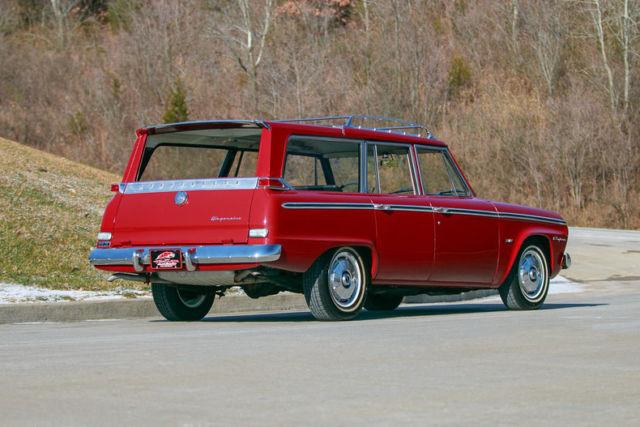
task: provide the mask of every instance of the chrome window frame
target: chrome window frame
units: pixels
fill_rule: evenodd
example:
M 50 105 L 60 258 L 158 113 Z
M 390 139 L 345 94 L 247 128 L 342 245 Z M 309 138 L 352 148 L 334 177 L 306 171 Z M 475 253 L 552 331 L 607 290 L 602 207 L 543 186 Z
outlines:
M 146 136 L 140 159 L 137 166 L 135 176 L 135 182 L 151 182 L 140 180 L 146 169 L 151 158 L 157 149 L 164 146 L 175 147 L 189 147 L 196 148 L 225 150 L 230 151 L 230 149 L 221 145 L 199 144 L 180 144 L 173 142 L 161 142 L 153 146 L 149 146 L 149 137 L 171 133 L 180 133 L 198 130 L 221 129 L 213 125 L 220 124 L 239 124 L 238 128 L 249 128 L 253 124 L 255 128 L 261 128 L 258 140 L 258 148 L 254 150 L 236 150 L 239 151 L 248 151 L 255 152 L 259 155 L 262 145 L 262 140 L 264 136 L 264 129 L 269 127 L 264 123 L 259 121 L 241 120 L 229 120 L 205 121 L 193 121 L 173 123 L 164 125 L 154 125 L 147 127 L 150 133 Z M 181 127 L 188 126 L 202 126 L 206 126 L 198 129 L 181 129 Z M 208 179 L 225 178 L 227 177 L 219 177 L 197 178 L 198 179 Z M 151 150 L 146 161 L 145 158 L 147 150 Z M 258 164 L 256 160 L 256 173 Z M 209 125 L 213 127 L 206 127 Z
M 421 194 L 425 196 L 436 197 L 471 197 L 472 193 L 466 181 L 463 177 L 461 172 L 451 157 L 448 147 L 438 147 L 418 144 L 414 144 L 415 154 L 415 159 L 416 167 L 420 177 L 421 189 Z M 464 187 L 465 194 L 458 194 L 444 195 L 430 194 L 426 192 L 425 184 L 419 162 L 419 150 L 430 151 L 436 151 L 442 153 L 444 161 L 447 162 L 450 167 L 447 171 L 452 191 L 455 187 L 452 177 L 449 171 L 453 171 Z

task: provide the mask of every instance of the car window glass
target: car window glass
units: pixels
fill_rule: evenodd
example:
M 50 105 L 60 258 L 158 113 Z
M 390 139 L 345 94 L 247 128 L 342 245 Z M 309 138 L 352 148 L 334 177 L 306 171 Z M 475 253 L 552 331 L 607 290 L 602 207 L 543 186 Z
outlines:
M 466 195 L 466 190 L 464 184 L 443 150 L 432 150 L 421 148 L 417 148 L 418 161 L 420 169 L 422 182 L 425 194 L 434 195 Z
M 414 187 L 411 172 L 411 158 L 409 146 L 401 146 L 381 144 L 376 144 L 374 149 L 373 145 L 368 146 L 369 156 L 368 163 L 369 167 L 368 180 L 370 192 L 374 192 L 386 194 L 414 194 Z M 373 160 L 375 153 L 375 163 Z
M 285 172 L 284 177 L 287 182 L 294 187 L 313 186 L 318 186 L 326 184 L 325 176 L 318 158 L 313 156 L 297 155 L 288 154 L 286 159 Z
M 230 177 L 243 177 L 252 176 L 255 172 L 257 163 L 258 153 L 256 152 L 245 151 L 241 151 L 236 153 L 232 164 L 229 170 L 228 175 Z
M 140 179 L 142 181 L 184 179 L 210 178 L 218 177 L 220 166 L 223 162 L 228 150 L 214 148 L 204 149 L 199 147 L 179 146 L 158 146 L 154 151 Z
M 360 146 L 358 142 L 327 139 L 294 137 L 287 143 L 287 154 L 284 167 L 284 179 L 296 189 L 305 190 L 351 192 L 359 192 L 360 160 Z
M 233 128 L 229 129 L 205 129 L 164 133 L 149 135 L 146 142 L 143 157 L 138 175 L 139 181 L 213 178 L 225 176 L 252 177 L 256 172 L 256 162 L 261 134 L 261 129 L 250 129 Z M 232 160 L 236 163 L 234 168 Z
M 359 154 L 357 156 L 341 157 L 329 157 L 328 161 L 336 184 L 340 191 L 347 192 L 359 192 L 359 169 L 360 165 Z

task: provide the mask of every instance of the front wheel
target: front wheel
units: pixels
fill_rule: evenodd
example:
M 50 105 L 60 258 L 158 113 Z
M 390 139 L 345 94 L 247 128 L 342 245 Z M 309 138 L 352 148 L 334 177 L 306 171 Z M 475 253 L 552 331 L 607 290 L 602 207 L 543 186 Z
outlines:
M 507 280 L 499 289 L 500 296 L 503 302 L 509 309 L 516 310 L 532 310 L 540 308 L 546 298 L 549 287 L 549 270 L 547 258 L 541 248 L 536 245 L 529 245 L 522 250 Z
M 325 254 L 318 259 L 303 276 L 303 288 L 306 302 L 313 316 L 319 320 L 348 320 L 353 318 L 361 311 L 369 280 L 369 275 L 362 258 L 356 250 L 348 247 L 344 247 L 337 250 L 332 254 Z
M 168 320 L 173 321 L 195 321 L 200 320 L 206 316 L 210 310 L 213 304 L 215 296 L 215 288 L 193 287 L 193 289 L 188 289 L 154 283 L 152 286 L 152 293 L 155 304 L 160 313 Z

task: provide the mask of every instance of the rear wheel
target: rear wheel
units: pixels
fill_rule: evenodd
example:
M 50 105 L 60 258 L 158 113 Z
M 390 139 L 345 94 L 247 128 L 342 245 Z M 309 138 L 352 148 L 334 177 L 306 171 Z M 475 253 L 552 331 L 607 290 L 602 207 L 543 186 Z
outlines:
M 369 276 L 363 260 L 356 250 L 348 247 L 343 247 L 330 254 L 320 257 L 303 276 L 303 285 L 305 298 L 311 312 L 317 320 L 348 320 L 354 318 L 361 310 L 369 280 Z
M 377 294 L 368 294 L 364 304 L 364 308 L 369 311 L 392 311 L 396 309 L 401 303 L 403 299 L 403 295 Z
M 519 256 L 507 280 L 499 289 L 500 296 L 503 302 L 509 309 L 516 310 L 530 310 L 537 309 L 542 306 L 547 295 L 549 287 L 549 270 L 547 258 L 542 249 L 536 244 L 524 247 Z
M 162 284 L 152 284 L 152 292 L 154 301 L 156 306 L 160 312 L 167 320 L 174 321 L 195 321 L 200 320 L 206 316 L 210 310 L 213 304 L 215 296 L 215 289 L 211 288 L 195 287 L 192 289 L 179 288 Z

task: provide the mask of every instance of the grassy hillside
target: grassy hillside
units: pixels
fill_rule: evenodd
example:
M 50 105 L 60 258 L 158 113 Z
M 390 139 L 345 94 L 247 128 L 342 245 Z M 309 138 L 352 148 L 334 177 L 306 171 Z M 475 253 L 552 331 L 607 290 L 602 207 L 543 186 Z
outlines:
M 0 138 L 0 257 L 0 282 L 6 282 L 44 286 L 57 289 L 103 289 L 109 287 L 103 276 L 88 265 L 87 258 L 89 248 L 94 245 L 103 209 L 110 197 L 109 184 L 120 180 L 116 175 L 93 168 Z

